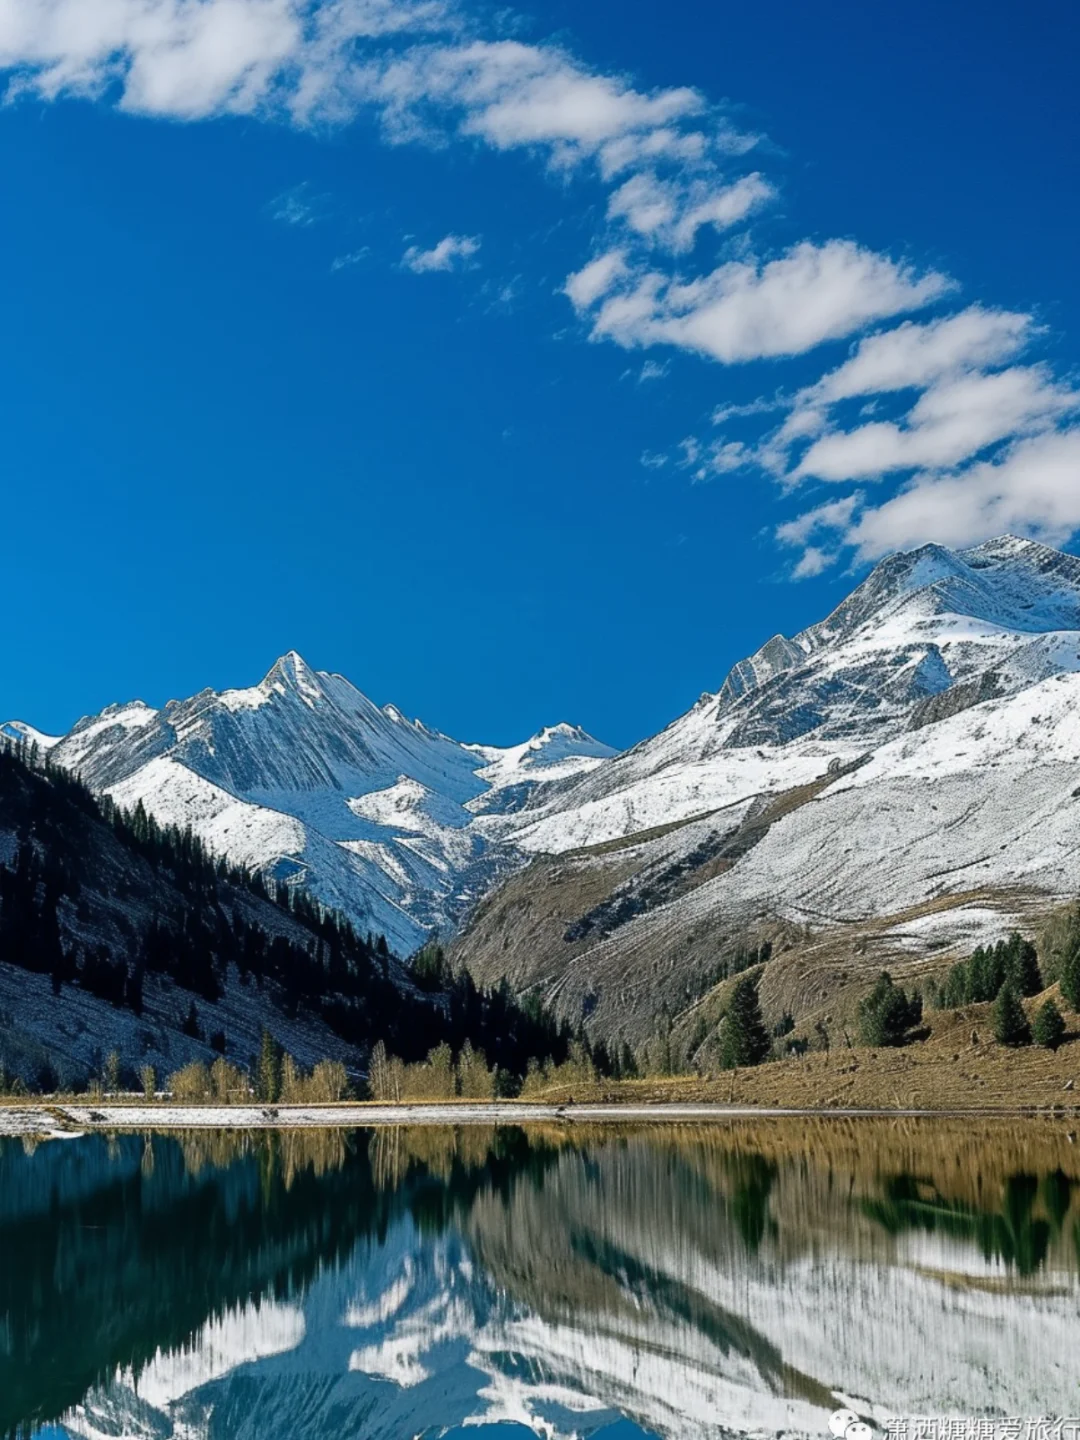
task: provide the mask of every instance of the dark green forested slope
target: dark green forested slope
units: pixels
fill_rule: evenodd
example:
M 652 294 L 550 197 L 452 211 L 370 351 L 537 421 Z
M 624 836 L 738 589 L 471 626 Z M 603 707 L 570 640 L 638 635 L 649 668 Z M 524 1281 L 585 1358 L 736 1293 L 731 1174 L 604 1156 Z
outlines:
M 360 936 L 343 917 L 322 911 L 302 889 L 274 886 L 210 856 L 190 830 L 162 829 L 141 809 L 124 814 L 27 748 L 0 747 L 0 964 L 37 977 L 37 989 L 60 1000 L 71 991 L 94 997 L 110 1010 L 141 1017 L 148 989 L 155 981 L 176 988 L 177 1027 L 195 1036 L 200 1005 L 207 1014 L 226 996 L 267 1014 L 266 1022 L 312 1020 L 348 1058 L 364 1055 L 378 1039 L 403 1059 L 419 1059 L 444 1040 L 456 1051 L 468 1041 L 510 1075 L 523 1075 L 530 1057 L 564 1056 L 570 1036 L 542 1014 L 520 1010 L 506 988 L 481 992 L 467 975 L 406 963 L 391 954 L 382 937 Z M 222 1051 L 228 1038 L 200 1034 Z M 124 1066 L 135 1068 L 139 1056 L 124 1054 Z M 0 1062 L 3 1058 L 3 1013 L 0 1009 Z

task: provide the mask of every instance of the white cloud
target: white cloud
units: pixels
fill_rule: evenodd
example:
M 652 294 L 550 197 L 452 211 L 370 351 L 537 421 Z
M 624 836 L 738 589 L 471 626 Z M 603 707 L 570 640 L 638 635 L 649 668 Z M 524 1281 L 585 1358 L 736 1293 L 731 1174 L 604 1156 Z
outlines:
M 670 121 L 704 109 L 702 98 L 690 88 L 664 90 L 645 96 L 614 78 L 585 72 L 560 51 L 505 42 L 493 45 L 476 44 L 463 52 L 469 73 L 463 94 L 471 112 L 464 129 L 483 136 L 499 148 L 539 144 L 576 146 L 589 152 L 618 137 L 662 127 Z
M 718 476 L 745 468 L 753 459 L 753 455 L 742 442 L 719 439 L 704 443 L 691 435 L 678 444 L 683 456 L 678 463 L 680 469 L 690 470 L 692 483 L 704 483 Z
M 952 283 L 933 270 L 920 275 L 911 268 L 846 241 L 831 241 L 819 246 L 805 241 L 775 260 L 762 264 L 733 260 L 695 281 L 670 280 L 656 271 L 636 271 L 631 284 L 606 300 L 593 321 L 593 336 L 605 336 L 626 347 L 665 344 L 699 352 L 726 363 L 800 354 L 830 339 L 840 338 L 876 320 L 921 307 L 948 292 Z
M 957 474 L 921 474 L 886 502 L 864 510 L 842 535 L 843 544 L 855 547 L 858 561 L 873 560 L 894 549 L 906 548 L 932 540 L 948 545 L 970 545 L 1002 533 L 1018 533 L 1052 543 L 1062 543 L 1080 527 L 1080 429 L 1051 432 L 1015 443 L 1001 458 L 976 464 Z
M 804 576 L 844 549 L 854 549 L 858 560 L 874 558 L 891 548 L 933 540 L 964 545 L 1009 528 L 1064 540 L 1074 529 L 1070 487 L 1080 489 L 1080 470 L 1069 471 L 1077 452 L 1075 417 L 1080 408 L 1080 391 L 1058 380 L 1048 366 L 1009 364 L 1039 333 L 1030 315 L 974 307 L 921 324 L 907 321 L 861 340 L 846 362 L 785 402 L 791 407 L 782 424 L 758 442 L 753 460 L 790 488 L 810 476 L 833 483 L 883 480 L 916 472 L 895 494 L 871 506 L 859 490 L 811 510 L 776 530 L 780 544 L 806 547 L 807 560 L 796 571 Z M 900 418 L 865 418 L 881 408 L 879 399 L 862 406 L 854 423 L 841 423 L 845 405 L 866 396 L 882 396 L 907 390 L 920 392 Z M 827 532 L 832 536 L 831 551 L 813 542 Z M 740 412 L 734 408 L 716 413 L 720 423 Z
M 973 306 L 957 314 L 919 323 L 909 320 L 861 339 L 846 362 L 787 400 L 759 401 L 760 409 L 789 408 L 783 423 L 759 442 L 757 460 L 765 470 L 789 484 L 811 475 L 827 480 L 868 479 L 920 466 L 956 464 L 992 443 L 1038 429 L 1072 409 L 1073 399 L 1042 367 L 1018 367 L 991 375 L 986 367 L 1003 364 L 1025 347 L 1036 332 L 1031 316 Z M 911 389 L 924 391 L 903 421 L 876 421 L 863 425 L 839 425 L 832 420 L 833 409 L 845 401 Z M 860 407 L 860 420 L 880 409 L 876 400 Z M 718 411 L 713 423 L 723 423 L 729 414 L 750 413 L 745 406 L 739 411 Z M 805 443 L 813 442 L 794 465 L 791 455 Z
M 610 196 L 607 213 L 609 217 L 626 219 L 632 229 L 645 236 L 650 236 L 672 225 L 676 217 L 676 202 L 672 186 L 661 182 L 654 173 L 647 171 L 633 175 Z
M 972 306 L 957 314 L 921 324 L 909 321 L 861 340 L 851 358 L 805 393 L 816 402 L 829 403 L 866 394 L 883 393 L 924 386 L 952 372 L 1001 364 L 1016 355 L 1028 341 L 1034 328 L 1030 315 Z
M 416 273 L 447 272 L 464 265 L 478 252 L 481 243 L 478 237 L 449 234 L 430 249 L 424 250 L 415 245 L 409 247 L 403 256 L 401 263 L 403 267 Z
M 680 252 L 692 249 L 701 228 L 711 226 L 719 231 L 728 230 L 776 196 L 775 188 L 758 173 L 754 172 L 729 185 L 706 194 L 703 188 L 691 197 L 691 205 L 680 218 L 675 227 L 673 248 Z
M 611 250 L 594 259 L 577 272 L 568 277 L 563 288 L 565 293 L 579 312 L 587 309 L 610 290 L 628 271 L 624 252 L 620 250 Z
M 616 77 L 592 73 L 555 45 L 527 45 L 515 40 L 475 41 L 459 46 L 436 45 L 420 47 L 374 62 L 358 72 L 357 84 L 364 95 L 382 109 L 391 138 L 409 139 L 429 131 L 433 108 L 456 115 L 460 133 L 478 137 L 498 149 L 541 146 L 556 163 L 564 164 L 595 154 L 612 142 L 646 135 L 705 109 L 701 95 L 687 87 L 643 94 Z
M 4 0 L 0 7 L 0 68 L 19 70 L 21 83 L 49 99 L 65 93 L 96 95 L 112 84 L 118 85 L 123 108 L 185 119 L 227 111 L 251 113 L 266 96 L 282 65 L 297 53 L 303 27 L 296 6 L 288 0 L 136 0 L 117 0 L 88 4 L 83 0 Z
M 704 160 L 710 150 L 710 138 L 700 130 L 683 131 L 669 127 L 661 127 L 650 131 L 625 134 L 606 142 L 598 151 L 598 162 L 602 178 L 606 181 L 629 169 L 640 166 L 651 166 L 659 162 L 673 162 L 678 165 L 698 163 Z
M 834 563 L 835 557 L 819 547 L 809 545 L 792 570 L 792 578 L 796 580 L 811 578 L 821 574 Z
M 17 89 L 32 90 L 49 100 L 64 95 L 98 96 L 115 86 L 122 109 L 186 120 L 226 113 L 252 114 L 269 109 L 308 114 L 333 90 L 348 89 L 349 53 L 355 41 L 410 29 L 426 30 L 449 23 L 450 7 L 424 0 L 331 0 L 320 6 L 307 0 L 0 0 L 0 68 L 15 72 Z M 338 93 L 331 108 L 341 108 L 342 94 Z
M 931 541 L 956 547 L 968 546 L 1003 533 L 1015 533 L 1061 544 L 1080 528 L 1080 428 L 1054 429 L 1015 441 L 994 459 L 977 461 L 955 471 L 922 471 L 882 502 L 868 506 L 864 492 L 857 492 L 811 510 L 778 528 L 776 537 L 782 544 L 803 547 L 816 555 L 806 563 L 813 566 L 826 551 L 817 543 L 828 536 L 834 553 L 853 550 L 855 563 L 871 562 L 894 550 L 912 548 Z
M 757 172 L 728 185 L 705 182 L 699 179 L 689 183 L 679 179 L 661 179 L 650 169 L 633 174 L 610 196 L 607 211 L 609 219 L 624 220 L 633 231 L 654 243 L 677 252 L 685 252 L 692 248 L 701 229 L 709 225 L 719 231 L 728 230 L 776 195 L 774 188 Z
M 1061 417 L 1080 408 L 1080 393 L 1058 384 L 1044 366 L 1014 366 L 998 372 L 951 375 L 927 387 L 901 423 L 877 422 L 825 435 L 814 442 L 795 470 L 794 477 L 812 476 L 831 481 L 879 478 L 888 472 L 927 467 L 940 468 L 953 467 L 1000 441 L 1052 428 Z
M 566 174 L 586 166 L 610 192 L 591 260 L 567 279 L 563 290 L 594 337 L 631 349 L 668 346 L 729 364 L 802 355 L 827 342 L 854 336 L 856 347 L 843 363 L 791 397 L 717 408 L 718 426 L 785 408 L 783 422 L 750 442 L 721 435 L 683 443 L 683 464 L 699 480 L 755 464 L 790 487 L 806 477 L 894 486 L 873 506 L 858 492 L 819 507 L 800 540 L 790 525 L 780 528 L 781 543 L 804 547 L 795 574 L 815 574 L 846 548 L 864 559 L 929 537 L 962 544 L 1006 527 L 1061 540 L 1080 524 L 1078 393 L 1039 364 L 1016 362 L 1039 335 L 1032 317 L 978 305 L 918 323 L 900 318 L 950 296 L 951 280 L 846 240 L 804 241 L 779 254 L 749 241 L 746 225 L 775 195 L 769 179 L 745 160 L 760 138 L 737 129 L 693 87 L 642 88 L 620 74 L 593 69 L 556 44 L 487 38 L 456 0 L 0 0 L 0 72 L 7 72 L 7 96 L 89 97 L 141 114 L 188 121 L 227 115 L 255 116 L 299 126 L 347 122 L 363 109 L 376 113 L 390 142 L 465 140 L 499 150 L 526 148 Z M 470 263 L 481 242 L 471 235 L 447 235 L 429 250 L 410 245 L 401 265 L 423 274 Z M 279 198 L 273 213 L 288 224 L 308 225 L 317 217 L 316 199 L 302 187 Z M 723 235 L 726 261 L 693 258 Z M 917 391 L 901 408 L 879 398 Z M 362 257 L 358 250 L 331 263 L 338 270 Z M 874 334 L 864 332 L 886 320 L 900 321 Z M 852 420 L 851 401 L 870 400 Z
M 776 533 L 777 538 L 783 545 L 804 546 L 811 538 L 828 532 L 843 531 L 851 522 L 862 501 L 862 494 L 856 493 L 821 505 L 778 527 Z

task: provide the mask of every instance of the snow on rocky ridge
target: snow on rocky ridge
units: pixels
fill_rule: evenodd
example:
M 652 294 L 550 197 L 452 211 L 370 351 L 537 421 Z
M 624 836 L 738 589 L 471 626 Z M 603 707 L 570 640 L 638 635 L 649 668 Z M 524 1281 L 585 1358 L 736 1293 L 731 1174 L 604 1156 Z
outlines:
M 568 851 L 730 807 L 846 770 L 815 802 L 786 817 L 765 842 L 697 896 L 695 905 L 767 895 L 804 913 L 859 898 L 861 911 L 886 913 L 963 883 L 1010 884 L 1015 878 L 1057 893 L 1080 889 L 1080 862 L 1073 859 L 1071 794 L 1080 780 L 1080 558 L 1008 535 L 958 553 L 933 544 L 886 559 L 823 621 L 790 638 L 776 635 L 666 729 L 620 756 L 573 725 L 556 725 L 509 749 L 462 744 L 387 706 L 381 710 L 341 676 L 313 671 L 294 651 L 280 659 L 258 686 L 172 701 L 158 711 L 136 701 L 82 720 L 53 746 L 56 759 L 129 807 L 140 798 L 160 819 L 193 826 L 215 850 L 279 877 L 295 878 L 406 953 L 432 928 L 450 929 L 467 907 L 530 853 Z
M 503 862 L 483 836 L 471 829 L 470 804 L 497 803 L 498 791 L 529 792 L 555 778 L 581 774 L 615 753 L 575 727 L 558 725 L 511 749 L 464 745 L 387 706 L 381 709 L 341 676 L 313 670 L 291 651 L 253 688 L 201 693 L 156 710 L 140 701 L 108 707 L 51 743 L 54 759 L 129 809 L 140 800 L 163 823 L 192 826 L 215 852 L 276 877 L 306 883 L 324 902 L 349 914 L 361 929 L 383 933 L 398 952 L 411 953 L 431 928 L 447 928 L 461 903 L 472 896 Z M 17 721 L 4 728 L 11 736 L 49 741 Z
M 541 794 L 530 805 L 528 823 L 516 827 L 515 842 L 530 851 L 558 851 L 591 844 L 737 803 L 754 794 L 777 792 L 824 775 L 831 764 L 846 764 L 907 734 L 916 752 L 925 747 L 927 778 L 936 776 L 934 726 L 954 714 L 971 712 L 959 725 L 978 735 L 980 706 L 993 702 L 1008 710 L 1012 697 L 1057 675 L 1080 672 L 1080 560 L 1034 542 L 1004 537 L 960 553 L 932 545 L 886 558 L 828 618 L 790 639 L 779 635 L 732 669 L 718 693 L 705 693 L 694 707 L 658 734 L 559 792 L 545 811 Z M 1079 753 L 1067 721 L 1055 745 L 1055 758 Z M 1046 758 L 1037 746 L 1028 762 Z

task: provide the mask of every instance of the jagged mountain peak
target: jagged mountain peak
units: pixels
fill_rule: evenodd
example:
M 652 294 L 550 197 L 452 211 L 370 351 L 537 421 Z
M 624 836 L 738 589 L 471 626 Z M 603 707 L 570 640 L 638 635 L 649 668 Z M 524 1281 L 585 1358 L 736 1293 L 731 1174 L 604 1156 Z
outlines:
M 327 903 L 344 909 L 365 929 L 380 930 L 400 953 L 411 950 L 431 926 L 445 927 L 458 900 L 500 857 L 489 858 L 485 836 L 471 832 L 472 802 L 513 789 L 519 804 L 538 788 L 601 762 L 614 752 L 567 723 L 541 729 L 529 742 L 507 751 L 464 745 L 389 705 L 380 708 L 342 675 L 316 670 L 290 649 L 251 687 L 219 691 L 208 688 L 156 710 L 139 702 L 111 707 L 82 721 L 56 745 L 60 762 L 129 809 L 140 800 L 164 823 L 193 826 L 214 851 L 277 875 L 285 865 Z
M 842 641 L 865 626 L 885 619 L 901 609 L 919 609 L 925 614 L 954 614 L 995 626 L 1034 633 L 1080 627 L 1080 559 L 1032 540 L 1006 534 L 969 549 L 956 551 L 933 543 L 885 557 L 828 618 L 795 636 L 795 644 L 808 653 L 824 645 Z
M 560 850 L 641 831 L 821 776 L 834 759 L 842 763 L 975 706 L 1080 668 L 1080 558 L 1007 534 L 962 551 L 932 544 L 885 558 L 826 619 L 790 637 L 779 633 L 731 669 L 724 685 L 662 731 L 621 756 L 577 725 L 561 720 L 508 747 L 462 744 L 409 718 L 393 704 L 379 707 L 341 675 L 315 670 L 294 650 L 281 655 L 259 683 L 246 690 L 207 691 L 156 710 L 136 701 L 84 719 L 56 746 L 58 760 L 130 805 L 140 797 L 165 820 L 193 824 L 212 847 L 262 869 L 292 863 L 323 898 L 350 910 L 364 928 L 385 929 L 398 949 L 409 949 L 430 925 L 442 928 L 502 870 L 530 849 Z
M 478 774 L 497 783 L 504 783 L 507 777 L 520 771 L 550 768 L 568 763 L 575 765 L 611 758 L 619 752 L 589 734 L 583 727 L 566 722 L 543 727 L 527 740 L 514 746 L 502 747 L 479 745 L 468 746 L 485 764 Z
M 170 701 L 170 707 L 188 709 L 195 703 L 201 706 L 220 705 L 230 711 L 254 710 L 274 701 L 275 697 L 300 699 L 310 706 L 325 698 L 324 682 L 332 678 L 312 669 L 294 649 L 279 657 L 261 680 L 254 686 L 218 691 L 207 688 L 185 701 Z
M 597 740 L 582 727 L 568 722 L 560 722 L 554 725 L 543 727 L 527 742 L 532 750 L 555 748 L 565 748 L 568 744 L 577 748 L 575 753 L 593 753 L 597 755 L 608 756 L 617 753 L 610 747 Z
M 297 651 L 290 650 L 276 661 L 262 682 L 262 686 L 271 688 L 282 686 L 298 693 L 305 698 L 315 698 L 321 696 L 322 692 L 320 681 L 322 677 L 308 665 Z
M 933 544 L 887 557 L 822 621 L 792 636 L 775 635 L 752 655 L 733 666 L 719 692 L 705 696 L 662 731 L 554 795 L 550 816 L 538 817 L 517 837 L 531 848 L 558 850 L 602 841 L 740 800 L 784 774 L 798 784 L 822 772 L 830 760 L 850 761 L 918 727 L 927 726 L 991 699 L 1016 694 L 1053 676 L 1080 671 L 1080 558 L 1016 536 L 1003 536 L 961 552 Z
M 792 637 L 776 634 L 754 654 L 733 666 L 716 697 L 721 711 L 782 673 L 806 664 L 816 653 L 843 645 L 859 632 L 869 631 L 903 615 L 915 621 L 953 615 L 1001 629 L 1036 635 L 1053 631 L 1080 629 L 1080 559 L 1036 541 L 1004 534 L 970 549 L 956 551 L 934 543 L 888 555 L 828 616 Z
M 1007 532 L 956 553 L 970 563 L 974 560 L 1011 560 L 1022 557 L 1040 565 L 1050 562 L 1055 565 L 1063 563 L 1080 576 L 1080 558 L 1030 537 L 1023 537 Z

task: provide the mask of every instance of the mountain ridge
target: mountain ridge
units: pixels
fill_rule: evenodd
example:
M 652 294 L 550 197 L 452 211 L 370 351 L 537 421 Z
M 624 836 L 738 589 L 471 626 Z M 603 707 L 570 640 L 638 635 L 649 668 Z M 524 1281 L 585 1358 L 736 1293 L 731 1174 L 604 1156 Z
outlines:
M 411 953 L 431 930 L 449 928 L 463 905 L 508 862 L 505 854 L 491 855 L 482 835 L 466 832 L 472 817 L 466 805 L 498 805 L 501 791 L 521 794 L 599 762 L 615 753 L 577 727 L 564 724 L 544 728 L 517 747 L 466 746 L 389 705 L 380 708 L 340 674 L 313 670 L 296 651 L 288 651 L 254 687 L 204 691 L 155 709 L 138 699 L 81 718 L 64 737 L 49 737 L 53 761 L 129 809 L 141 800 L 163 823 L 190 824 L 216 852 L 285 882 L 303 883 L 325 903 L 350 915 L 361 929 L 384 934 L 399 953 Z M 32 727 L 9 721 L 7 732 L 22 735 Z
M 663 730 L 619 755 L 571 724 L 544 727 L 516 747 L 460 743 L 389 705 L 378 707 L 341 675 L 312 670 L 294 650 L 281 657 L 256 686 L 171 701 L 158 712 L 136 701 L 86 717 L 52 745 L 53 757 L 126 806 L 141 800 L 165 822 L 194 824 L 206 843 L 241 864 L 306 888 L 407 954 L 432 930 L 477 943 L 483 979 L 532 983 L 514 960 L 516 935 L 482 927 L 504 892 L 542 912 L 549 878 L 536 857 L 593 854 L 617 843 L 620 865 L 589 883 L 589 904 L 566 919 L 570 932 L 593 907 L 622 918 L 611 933 L 563 951 L 558 935 L 539 946 L 544 973 L 573 1010 L 591 994 L 586 957 L 595 951 L 608 992 L 620 968 L 651 965 L 685 930 L 721 915 L 728 930 L 763 908 L 782 918 L 881 913 L 941 897 L 974 873 L 990 887 L 1015 880 L 1050 896 L 1080 888 L 1080 873 L 1065 843 L 1071 821 L 1065 801 L 1080 780 L 1080 727 L 1071 716 L 1080 674 L 1080 559 L 1034 541 L 1003 535 L 962 551 L 931 544 L 885 558 L 825 618 L 791 636 L 775 635 Z M 879 816 L 887 816 L 900 850 L 886 862 Z M 1050 838 L 1042 848 L 1013 823 L 1021 813 Z M 643 985 L 637 1004 L 659 1003 L 657 986 Z M 558 978 L 571 957 L 581 984 Z M 801 861 L 798 875 L 784 859 L 785 847 Z M 849 841 L 874 837 L 861 854 Z M 638 880 L 627 855 L 642 857 Z M 608 1024 L 607 1005 L 589 1010 Z M 522 945 L 534 933 L 521 919 Z M 830 846 L 844 863 L 825 863 Z

